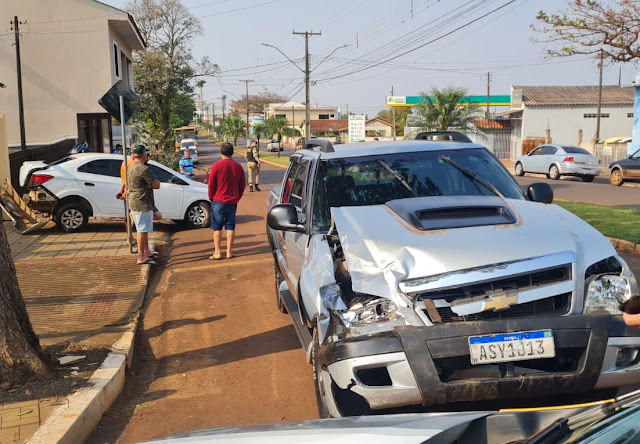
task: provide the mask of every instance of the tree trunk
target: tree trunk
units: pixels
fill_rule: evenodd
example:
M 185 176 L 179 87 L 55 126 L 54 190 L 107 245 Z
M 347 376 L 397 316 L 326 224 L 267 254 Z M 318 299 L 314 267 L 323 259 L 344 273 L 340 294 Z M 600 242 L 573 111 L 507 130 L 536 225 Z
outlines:
M 54 372 L 52 368 L 52 359 L 43 352 L 38 338 L 34 332 L 30 322 L 17 280 L 14 264 L 11 256 L 4 225 L 0 227 L 0 369 L 0 383 L 7 382 L 13 385 L 20 385 L 32 378 L 50 378 L 54 376 Z

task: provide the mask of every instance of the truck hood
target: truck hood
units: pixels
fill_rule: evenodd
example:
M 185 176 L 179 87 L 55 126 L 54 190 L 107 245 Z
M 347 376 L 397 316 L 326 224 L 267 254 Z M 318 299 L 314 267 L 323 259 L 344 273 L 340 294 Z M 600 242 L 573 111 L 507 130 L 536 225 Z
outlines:
M 357 292 L 386 297 L 397 300 L 400 296 L 399 284 L 408 279 L 426 278 L 452 272 L 457 272 L 564 253 L 568 253 L 577 260 L 574 269 L 583 269 L 600 260 L 616 255 L 616 251 L 604 236 L 585 222 L 557 205 L 548 205 L 521 200 L 486 197 L 488 204 L 499 202 L 510 214 L 512 221 L 474 226 L 456 220 L 449 226 L 463 226 L 454 228 L 420 229 L 396 211 L 392 210 L 390 203 L 384 205 L 332 208 L 332 213 L 352 281 L 353 290 Z M 446 201 L 450 205 L 458 200 L 464 204 L 470 202 L 468 197 L 448 197 Z M 473 197 L 475 203 L 485 198 Z M 420 199 L 442 199 L 433 197 Z

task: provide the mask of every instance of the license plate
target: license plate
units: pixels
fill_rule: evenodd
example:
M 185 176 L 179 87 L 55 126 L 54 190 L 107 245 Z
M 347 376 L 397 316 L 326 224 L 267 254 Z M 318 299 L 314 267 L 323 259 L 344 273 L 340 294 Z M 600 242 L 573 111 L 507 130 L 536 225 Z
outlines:
M 473 365 L 516 361 L 545 358 L 550 358 L 555 356 L 555 348 L 552 330 L 541 330 L 539 331 L 519 332 L 504 334 L 500 334 L 480 336 L 473 336 L 468 338 L 471 362 Z

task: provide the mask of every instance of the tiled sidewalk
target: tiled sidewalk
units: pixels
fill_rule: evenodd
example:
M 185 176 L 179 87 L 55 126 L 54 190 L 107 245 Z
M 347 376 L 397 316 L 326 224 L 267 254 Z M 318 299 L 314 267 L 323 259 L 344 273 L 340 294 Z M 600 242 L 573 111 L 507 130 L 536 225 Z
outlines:
M 35 433 L 41 423 L 45 421 L 54 409 L 65 402 L 65 398 L 52 398 L 8 404 L 4 405 L 0 404 L 0 443 L 16 443 L 23 442 Z

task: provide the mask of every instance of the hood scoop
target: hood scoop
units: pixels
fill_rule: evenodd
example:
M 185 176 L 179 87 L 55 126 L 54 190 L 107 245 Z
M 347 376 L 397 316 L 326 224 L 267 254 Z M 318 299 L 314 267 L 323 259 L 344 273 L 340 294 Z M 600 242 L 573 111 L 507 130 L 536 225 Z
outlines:
M 392 200 L 386 203 L 387 207 L 404 220 L 419 230 L 435 230 L 494 225 L 516 224 L 517 219 L 513 211 L 504 200 L 496 196 L 440 196 L 436 197 L 424 197 Z

